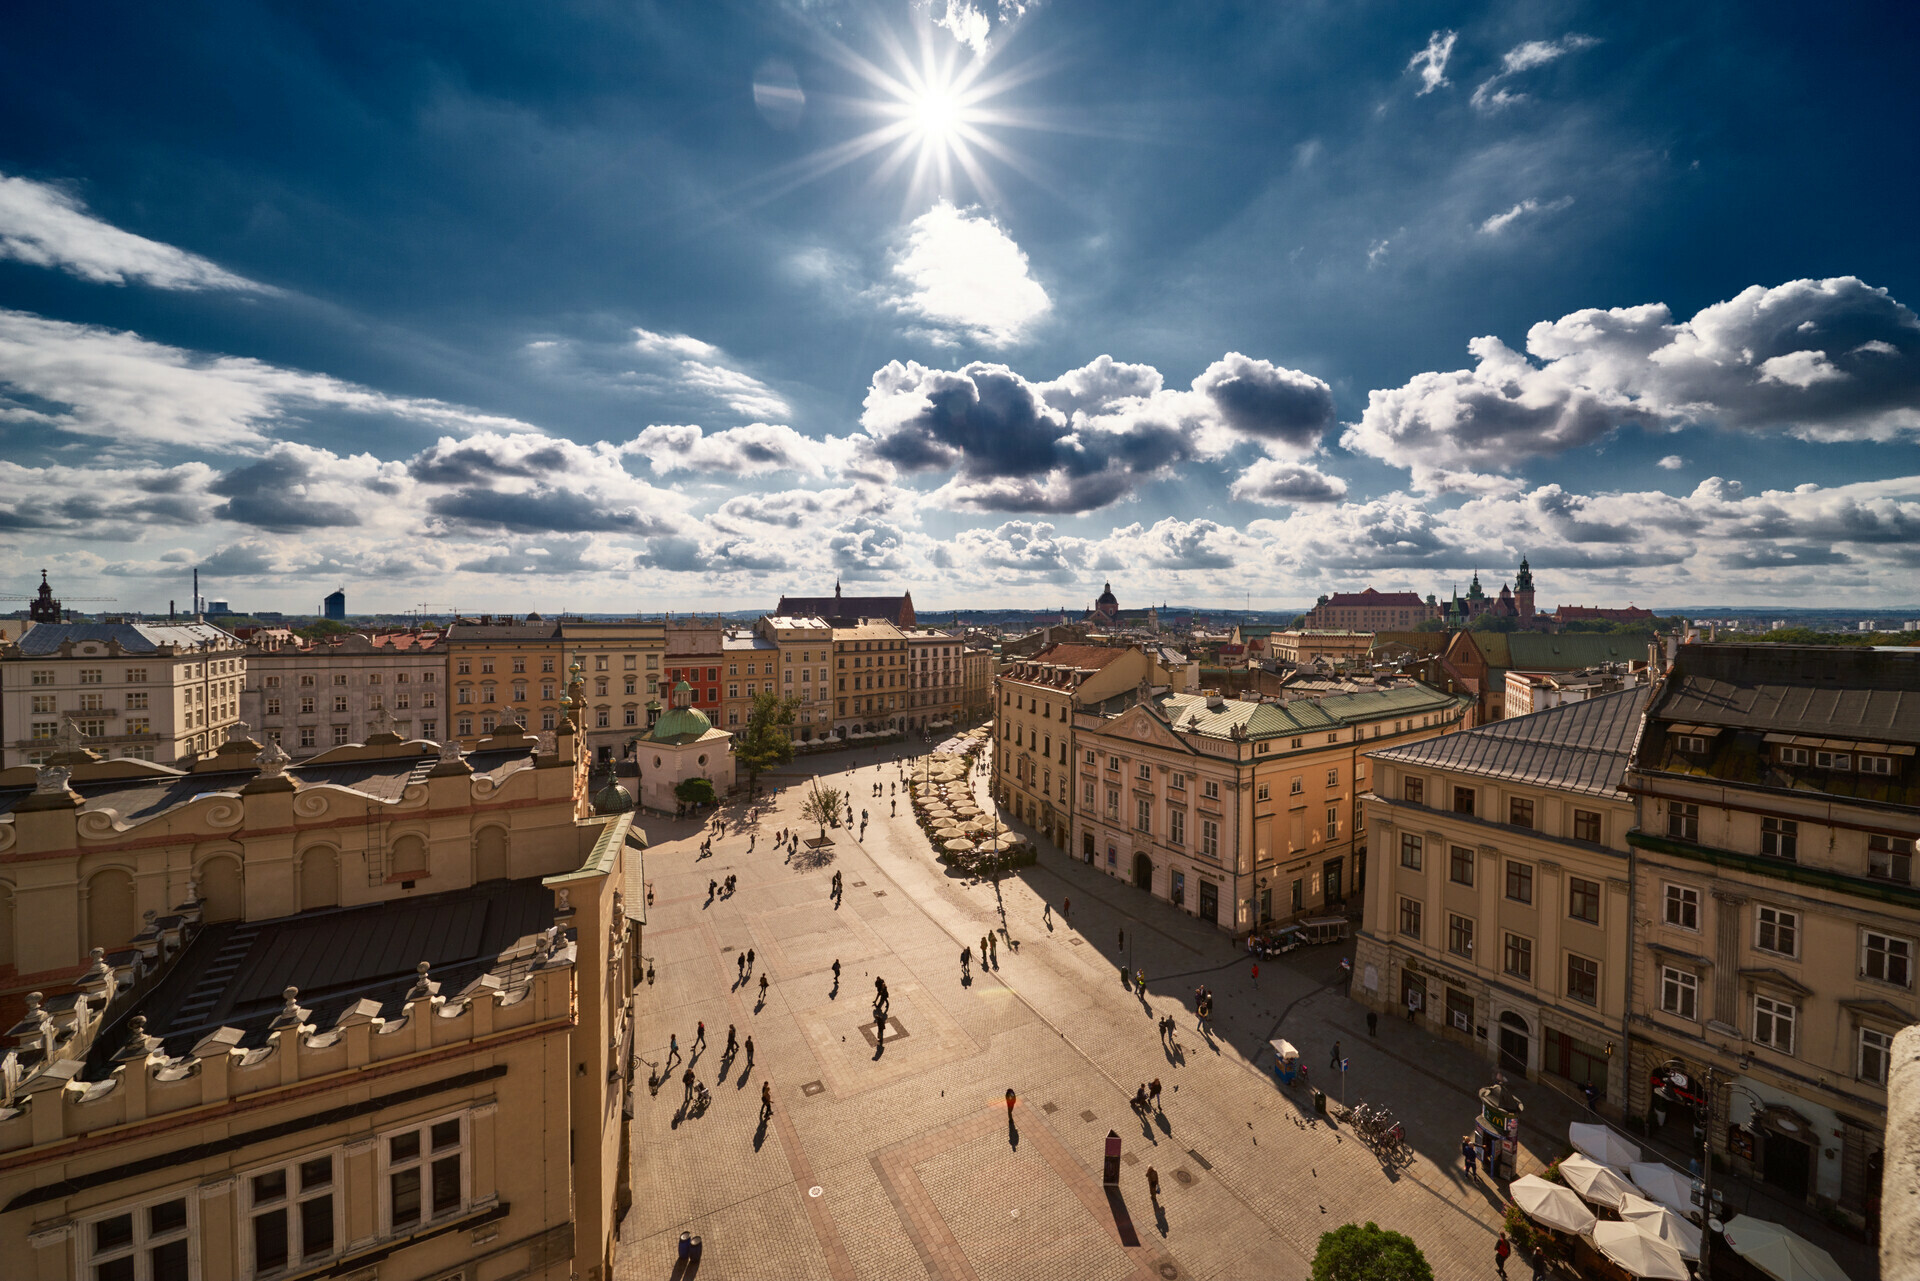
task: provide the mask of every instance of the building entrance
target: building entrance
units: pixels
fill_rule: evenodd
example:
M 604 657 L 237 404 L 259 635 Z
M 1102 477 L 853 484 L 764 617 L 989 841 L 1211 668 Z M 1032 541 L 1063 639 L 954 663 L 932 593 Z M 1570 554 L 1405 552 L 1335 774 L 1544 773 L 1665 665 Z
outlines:
M 1153 865 L 1149 857 L 1143 853 L 1137 853 L 1135 857 L 1133 876 L 1133 882 L 1137 888 L 1151 892 L 1153 879 Z
M 1509 1011 L 1500 1016 L 1499 1057 L 1501 1070 L 1524 1076 L 1527 1071 L 1530 1054 L 1530 1034 L 1524 1019 L 1516 1013 Z

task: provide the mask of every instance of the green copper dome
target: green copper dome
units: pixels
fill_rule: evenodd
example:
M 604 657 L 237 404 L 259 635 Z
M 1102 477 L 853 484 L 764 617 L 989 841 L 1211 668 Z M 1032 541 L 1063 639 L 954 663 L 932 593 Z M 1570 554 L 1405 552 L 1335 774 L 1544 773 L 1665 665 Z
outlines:
M 646 737 L 655 740 L 665 740 L 681 738 L 698 738 L 713 728 L 710 719 L 702 712 L 690 704 L 694 692 L 688 682 L 682 680 L 673 688 L 671 700 L 674 705 L 660 717 Z
M 631 793 L 616 780 L 610 777 L 606 785 L 594 794 L 591 799 L 596 814 L 609 815 L 627 812 L 634 809 L 636 803 Z

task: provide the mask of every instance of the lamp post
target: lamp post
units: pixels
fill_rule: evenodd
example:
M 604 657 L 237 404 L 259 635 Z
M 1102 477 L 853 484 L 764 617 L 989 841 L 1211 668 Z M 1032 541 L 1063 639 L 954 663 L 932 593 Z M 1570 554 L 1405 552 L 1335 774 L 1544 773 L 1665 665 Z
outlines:
M 1701 1112 L 1701 1133 L 1700 1138 L 1703 1224 L 1699 1275 L 1702 1281 L 1708 1281 L 1712 1273 L 1710 1260 L 1714 1222 L 1712 1130 L 1716 1094 L 1719 1081 L 1716 1066 L 1709 1064 L 1704 1075 L 1705 1090 Z M 1676 1058 L 1671 1058 L 1661 1064 L 1659 1070 L 1664 1075 L 1658 1089 L 1665 1089 L 1667 1085 L 1665 1074 L 1677 1069 L 1684 1073 L 1686 1065 Z

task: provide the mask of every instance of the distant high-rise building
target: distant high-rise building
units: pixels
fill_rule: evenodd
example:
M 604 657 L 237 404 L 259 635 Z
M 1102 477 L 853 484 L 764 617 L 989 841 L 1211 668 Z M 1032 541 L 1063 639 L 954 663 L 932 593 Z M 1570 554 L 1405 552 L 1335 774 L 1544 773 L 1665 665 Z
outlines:
M 325 619 L 337 621 L 344 621 L 346 617 L 346 599 L 343 586 L 325 597 L 323 604 L 323 615 Z
M 208 601 L 207 611 L 211 614 L 218 615 L 227 615 L 232 613 L 230 602 L 223 600 Z

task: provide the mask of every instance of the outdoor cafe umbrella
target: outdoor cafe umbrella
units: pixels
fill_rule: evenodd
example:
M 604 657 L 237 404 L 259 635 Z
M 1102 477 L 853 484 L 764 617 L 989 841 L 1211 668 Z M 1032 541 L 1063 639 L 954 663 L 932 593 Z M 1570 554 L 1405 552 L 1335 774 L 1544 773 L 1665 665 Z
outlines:
M 1683 1258 L 1698 1260 L 1701 1246 L 1701 1231 L 1671 1208 L 1638 1196 L 1630 1196 L 1624 1199 L 1619 1209 L 1623 1221 L 1635 1223 L 1650 1235 L 1656 1236 L 1678 1250 Z
M 1575 1149 L 1601 1164 L 1624 1170 L 1631 1164 L 1640 1160 L 1642 1155 L 1639 1147 L 1623 1138 L 1605 1125 L 1574 1122 L 1569 1127 L 1569 1140 Z
M 1616 1209 L 1624 1198 L 1634 1194 L 1634 1187 L 1616 1171 L 1577 1153 L 1559 1161 L 1560 1178 L 1586 1201 Z
M 1649 1199 L 1673 1209 L 1686 1216 L 1694 1214 L 1691 1177 L 1669 1165 L 1658 1162 L 1635 1162 L 1628 1167 L 1628 1177 Z
M 1587 1234 L 1598 1251 L 1633 1277 L 1656 1281 L 1689 1281 L 1690 1273 L 1685 1261 L 1674 1247 L 1656 1237 L 1648 1235 L 1637 1225 L 1625 1222 L 1600 1221 Z
M 1528 1217 L 1551 1228 L 1574 1233 L 1586 1232 L 1598 1221 L 1570 1188 L 1549 1182 L 1535 1175 L 1527 1175 L 1513 1181 L 1509 1189 L 1510 1197 Z
M 1847 1276 L 1828 1253 L 1781 1225 L 1740 1215 L 1726 1223 L 1722 1234 L 1729 1247 L 1745 1260 L 1776 1281 L 1847 1281 Z
M 952 853 L 965 853 L 973 851 L 975 847 L 974 842 L 963 838 L 954 838 L 944 842 L 943 848 Z

